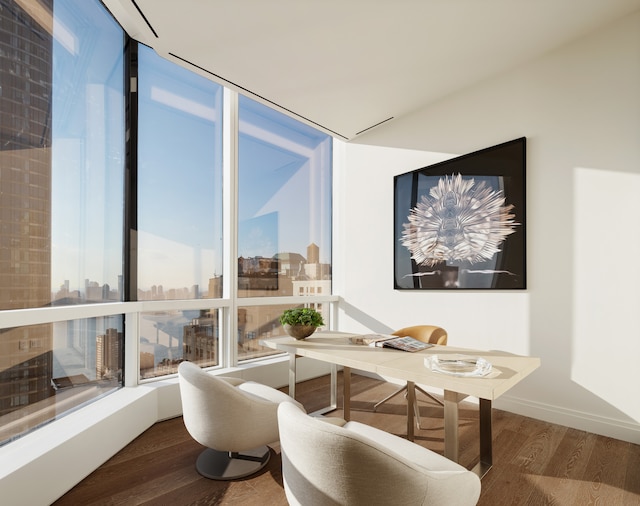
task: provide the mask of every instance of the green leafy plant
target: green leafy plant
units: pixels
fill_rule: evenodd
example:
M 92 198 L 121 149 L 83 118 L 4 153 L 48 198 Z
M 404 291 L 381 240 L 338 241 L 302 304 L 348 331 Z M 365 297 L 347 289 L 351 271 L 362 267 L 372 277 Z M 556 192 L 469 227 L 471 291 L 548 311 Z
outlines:
M 292 326 L 299 325 L 318 327 L 324 325 L 323 317 L 319 312 L 311 308 L 292 308 L 284 311 L 280 317 L 280 323 L 283 325 L 288 325 Z

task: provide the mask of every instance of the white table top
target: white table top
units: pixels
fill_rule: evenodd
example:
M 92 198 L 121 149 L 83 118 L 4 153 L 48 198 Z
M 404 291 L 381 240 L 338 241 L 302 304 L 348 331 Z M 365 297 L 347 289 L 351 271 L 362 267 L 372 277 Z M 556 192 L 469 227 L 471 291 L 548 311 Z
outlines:
M 496 399 L 540 366 L 540 358 L 515 355 L 501 351 L 488 351 L 437 345 L 418 352 L 408 352 L 386 348 L 380 348 L 350 343 L 349 338 L 360 334 L 324 331 L 318 332 L 303 340 L 297 340 L 288 336 L 260 341 L 265 346 L 297 355 L 390 377 L 444 389 L 475 397 L 492 400 Z M 424 358 L 433 355 L 447 355 L 460 354 L 483 357 L 493 365 L 492 373 L 484 377 L 459 377 L 432 371 L 424 365 Z

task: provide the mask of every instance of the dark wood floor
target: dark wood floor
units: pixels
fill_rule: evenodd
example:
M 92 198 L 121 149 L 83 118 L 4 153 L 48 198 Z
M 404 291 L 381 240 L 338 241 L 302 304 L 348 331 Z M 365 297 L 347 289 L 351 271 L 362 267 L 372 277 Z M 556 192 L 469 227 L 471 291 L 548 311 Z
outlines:
M 479 506 L 523 505 L 590 505 L 621 506 L 640 505 L 640 446 L 500 411 L 493 410 L 494 466 L 483 479 Z M 273 445 L 271 461 L 259 475 L 233 482 L 219 482 L 200 477 L 193 464 L 203 447 L 191 439 L 180 418 L 157 423 L 56 502 L 53 506 L 107 505 L 213 505 L 274 506 L 287 504 L 282 486 L 281 463 L 278 444 Z M 354 375 L 352 386 L 352 418 L 399 435 L 406 433 L 406 408 L 400 395 L 375 413 L 370 412 L 374 403 L 395 389 L 394 385 Z M 469 468 L 476 464 L 479 451 L 477 409 L 472 403 L 462 403 L 460 415 L 460 463 Z M 443 453 L 443 429 L 442 408 L 432 401 L 427 400 L 421 403 L 423 430 L 416 430 L 416 442 L 438 453 Z M 310 412 L 328 404 L 328 377 L 300 383 L 296 396 Z

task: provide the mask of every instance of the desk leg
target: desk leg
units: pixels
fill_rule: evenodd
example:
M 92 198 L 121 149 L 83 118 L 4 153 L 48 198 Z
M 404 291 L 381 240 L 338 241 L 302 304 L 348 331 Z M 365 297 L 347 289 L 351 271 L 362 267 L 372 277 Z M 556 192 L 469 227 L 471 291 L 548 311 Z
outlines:
M 459 456 L 459 440 L 458 436 L 459 414 L 459 402 L 468 396 L 456 392 L 444 390 L 444 422 L 445 442 L 444 456 L 455 462 L 458 462 Z
M 331 364 L 331 378 L 330 389 L 331 387 L 330 394 L 330 406 L 331 410 L 335 410 L 337 407 L 337 364 Z
M 296 381 L 296 355 L 293 353 L 289 353 L 289 388 L 288 392 L 289 396 L 295 399 Z
M 314 416 L 324 415 L 325 414 L 337 410 L 337 365 L 331 363 L 330 405 L 320 409 L 308 414 Z M 290 361 L 290 392 L 291 388 L 295 389 L 295 364 L 292 365 Z M 293 376 L 293 388 L 291 382 L 292 380 L 291 371 L 294 371 Z
M 415 387 L 415 383 L 407 380 L 407 439 L 410 441 L 414 441 L 415 437 L 414 432 L 414 407 L 416 402 Z
M 343 416 L 344 420 L 349 421 L 350 419 L 350 400 L 351 368 L 344 366 L 343 369 Z
M 479 418 L 480 440 L 480 461 L 473 470 L 481 477 L 492 467 L 492 400 L 479 398 Z

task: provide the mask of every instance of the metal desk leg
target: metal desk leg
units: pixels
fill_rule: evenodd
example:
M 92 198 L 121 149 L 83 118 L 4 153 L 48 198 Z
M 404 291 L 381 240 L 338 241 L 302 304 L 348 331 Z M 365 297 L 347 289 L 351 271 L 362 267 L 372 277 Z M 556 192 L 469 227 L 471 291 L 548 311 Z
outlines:
M 407 439 L 410 441 L 414 441 L 415 437 L 414 430 L 414 407 L 416 402 L 415 387 L 415 383 L 407 380 Z
M 314 415 L 321 415 L 333 411 L 337 408 L 337 367 L 335 364 L 331 364 L 330 405 L 309 414 Z M 298 355 L 291 353 L 289 355 L 289 388 L 288 392 L 291 397 L 295 399 L 297 378 L 297 361 Z M 349 388 L 350 384 L 344 387 Z
M 330 379 L 331 377 L 330 388 L 331 388 L 330 395 L 330 406 L 331 410 L 335 410 L 337 407 L 337 364 L 331 364 Z
M 492 466 L 492 401 L 488 399 L 481 399 L 479 401 L 479 411 L 480 461 L 473 469 L 481 478 Z
M 444 428 L 445 436 L 444 441 L 445 445 L 444 452 L 444 456 L 455 462 L 459 461 L 459 443 L 458 432 L 459 410 L 459 402 L 468 396 L 452 391 L 444 390 Z
M 310 413 L 311 416 L 323 415 L 327 413 L 331 412 L 337 409 L 337 367 L 335 364 L 331 364 L 331 369 L 330 398 L 330 405 Z
M 296 381 L 296 355 L 293 353 L 289 353 L 289 388 L 288 392 L 289 396 L 295 399 Z
M 350 400 L 351 372 L 351 368 L 344 366 L 343 369 L 343 416 L 344 420 L 349 421 L 350 419 Z
M 491 400 L 485 399 L 479 399 L 479 416 L 480 462 L 472 469 L 481 479 L 492 466 L 492 404 Z M 458 393 L 445 390 L 444 403 L 445 433 L 445 457 L 458 463 L 459 457 L 458 424 L 458 414 L 459 402 L 467 396 Z

